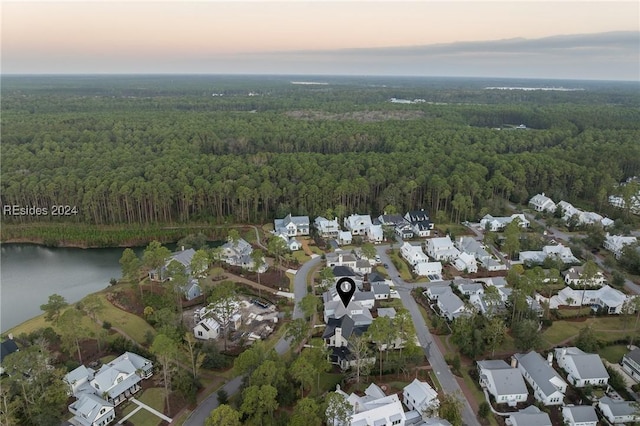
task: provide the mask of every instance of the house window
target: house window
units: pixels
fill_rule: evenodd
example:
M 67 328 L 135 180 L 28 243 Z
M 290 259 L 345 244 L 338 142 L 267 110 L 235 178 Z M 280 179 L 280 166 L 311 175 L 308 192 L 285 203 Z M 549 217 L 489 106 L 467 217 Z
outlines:
M 392 423 L 392 425 L 396 425 L 401 423 L 401 421 L 399 418 L 398 420 L 394 420 Z
M 203 336 L 203 335 L 202 331 L 198 331 L 198 336 Z

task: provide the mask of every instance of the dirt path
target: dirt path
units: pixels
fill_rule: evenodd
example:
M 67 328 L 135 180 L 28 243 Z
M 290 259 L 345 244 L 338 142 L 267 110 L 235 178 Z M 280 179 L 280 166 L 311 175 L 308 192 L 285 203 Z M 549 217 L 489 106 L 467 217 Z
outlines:
M 313 252 L 310 248 L 308 244 L 308 240 L 306 239 L 302 239 L 301 242 L 303 250 L 305 253 L 307 255 L 311 257 L 314 253 Z

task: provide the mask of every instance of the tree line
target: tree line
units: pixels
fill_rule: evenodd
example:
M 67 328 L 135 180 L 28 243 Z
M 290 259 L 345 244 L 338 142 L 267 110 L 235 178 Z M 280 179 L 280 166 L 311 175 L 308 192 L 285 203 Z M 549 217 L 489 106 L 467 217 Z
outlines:
M 521 102 L 504 93 L 505 104 L 431 104 L 399 105 L 387 103 L 389 94 L 460 98 L 463 89 L 403 88 L 395 90 L 342 87 L 299 91 L 270 82 L 268 93 L 253 97 L 237 95 L 227 81 L 228 98 L 169 92 L 148 96 L 78 96 L 76 89 L 62 87 L 55 91 L 37 86 L 3 89 L 1 154 L 3 158 L 0 200 L 3 206 L 75 206 L 79 214 L 67 217 L 2 216 L 8 222 L 52 221 L 95 224 L 127 224 L 146 225 L 195 221 L 263 222 L 288 213 L 332 216 L 360 212 L 381 213 L 385 206 L 394 205 L 399 211 L 422 207 L 457 220 L 475 218 L 501 197 L 520 204 L 538 192 L 596 209 L 604 207 L 617 182 L 640 173 L 640 111 L 627 105 L 594 103 L 607 97 L 600 91 L 588 94 L 569 92 L 565 98 L 542 103 L 542 94 Z M 495 129 L 506 124 L 527 124 L 528 130 Z M 324 111 L 324 117 L 308 118 L 295 111 Z M 621 100 L 634 94 L 611 92 L 609 98 Z

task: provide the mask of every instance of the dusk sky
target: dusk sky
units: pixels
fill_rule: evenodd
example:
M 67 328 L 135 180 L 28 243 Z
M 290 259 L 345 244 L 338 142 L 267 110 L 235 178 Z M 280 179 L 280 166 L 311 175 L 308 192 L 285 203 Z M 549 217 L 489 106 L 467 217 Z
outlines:
M 6 1 L 2 2 L 2 74 L 84 73 L 317 74 L 460 76 L 511 77 L 640 80 L 640 2 L 544 1 L 357 1 L 177 1 Z

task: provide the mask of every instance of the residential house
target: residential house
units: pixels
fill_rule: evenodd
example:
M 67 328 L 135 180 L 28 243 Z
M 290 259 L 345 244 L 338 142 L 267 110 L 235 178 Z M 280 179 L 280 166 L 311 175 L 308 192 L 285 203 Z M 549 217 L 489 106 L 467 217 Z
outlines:
M 429 262 L 429 258 L 422 250 L 421 244 L 413 244 L 405 241 L 401 248 L 401 252 L 402 256 L 410 265 L 414 266 L 420 263 L 424 263 Z
M 403 239 L 410 239 L 414 237 L 414 232 L 412 226 L 409 224 L 402 224 L 404 225 L 399 225 L 395 227 L 394 232 Z
M 405 214 L 404 218 L 411 226 L 415 236 L 422 237 L 426 237 L 430 236 L 431 232 L 434 228 L 434 224 L 430 220 L 428 214 L 423 210 L 409 211 Z
M 289 251 L 297 251 L 302 249 L 302 243 L 295 238 L 296 237 L 291 237 L 284 233 L 278 233 L 280 234 L 275 234 L 284 241 Z
M 638 410 L 635 402 L 615 400 L 606 395 L 598 401 L 598 408 L 604 417 L 607 419 L 610 424 L 623 424 L 632 423 L 640 420 L 640 415 L 637 414 Z
M 629 196 L 630 203 L 630 207 L 629 211 L 634 214 L 640 214 L 640 191 L 635 195 Z M 623 197 L 614 195 L 610 195 L 608 198 L 609 204 L 615 207 L 620 208 L 626 208 L 626 202 Z
M 215 339 L 219 337 L 220 331 L 220 325 L 214 318 L 208 317 L 210 318 L 205 318 L 198 322 L 194 328 L 193 331 L 196 338 L 204 340 Z
M 553 354 L 549 353 L 548 361 L 536 352 L 532 351 L 526 354 L 515 353 L 513 356 L 517 363 L 517 367 L 520 371 L 525 379 L 533 389 L 535 399 L 546 406 L 553 405 L 563 405 L 564 394 L 566 394 L 567 384 L 555 370 L 551 366 Z
M 541 251 L 524 251 L 520 252 L 519 257 L 523 263 L 534 264 L 542 264 L 546 258 L 551 258 L 559 260 L 566 264 L 580 263 L 579 261 L 573 254 L 569 248 L 561 244 L 557 245 L 549 246 L 544 246 Z
M 536 195 L 529 200 L 529 205 L 535 210 L 539 212 L 546 212 L 551 213 L 555 212 L 556 206 L 555 202 L 545 195 L 544 191 L 543 193 Z
M 627 353 L 623 355 L 621 363 L 623 368 L 636 382 L 640 382 L 640 349 L 636 348 Z
M 606 285 L 598 289 L 584 290 L 586 289 L 573 289 L 570 287 L 566 287 L 560 291 L 557 295 L 551 297 L 549 304 L 550 309 L 556 309 L 560 306 L 590 306 L 595 310 L 602 310 L 606 313 L 611 314 L 619 314 L 623 313 L 628 296 L 620 291 Z
M 366 426 L 395 425 L 404 426 L 406 421 L 406 415 L 397 394 L 393 394 L 388 396 L 375 384 L 371 384 L 365 391 L 365 396 L 359 396 L 354 393 L 348 395 L 342 391 L 337 387 L 336 393 L 340 394 L 352 406 L 351 415 L 347 424 L 353 426 Z M 328 417 L 327 423 L 333 425 L 346 426 L 346 424 L 339 424 L 337 419 L 331 419 Z
M 584 211 L 575 207 L 571 204 L 563 200 L 557 203 L 557 208 L 560 208 L 563 213 L 562 219 L 567 223 L 574 220 L 576 225 L 584 225 L 597 224 L 604 225 L 605 218 L 597 213 L 593 212 Z
M 353 300 L 345 307 L 341 300 L 332 300 L 324 303 L 324 320 L 328 325 L 330 318 L 341 318 L 345 316 L 351 318 L 356 326 L 368 327 L 373 320 L 370 309 L 365 307 L 360 303 Z
M 460 253 L 453 243 L 449 236 L 434 238 L 426 240 L 426 251 L 428 255 L 432 258 L 437 261 L 452 261 L 457 258 Z
M 565 426 L 597 426 L 598 420 L 597 414 L 595 408 L 590 405 L 579 405 L 577 406 L 571 405 L 562 407 L 562 414 Z
M 506 226 L 516 219 L 520 220 L 519 221 L 519 226 L 522 228 L 528 228 L 530 225 L 530 223 L 523 214 L 514 214 L 510 216 L 506 217 L 494 217 L 490 214 L 486 214 L 480 221 L 480 225 L 483 229 L 495 232 L 503 230 Z
M 368 240 L 369 241 L 373 243 L 379 243 L 383 241 L 384 237 L 383 230 L 381 225 L 376 225 L 372 224 L 366 229 L 365 234 Z
M 484 288 L 481 283 L 477 283 L 471 280 L 462 278 L 455 278 L 452 283 L 453 285 L 461 294 L 466 296 L 477 295 L 484 293 Z
M 510 366 L 504 360 L 485 360 L 483 361 L 477 361 L 477 365 L 479 374 L 479 382 L 482 388 L 487 390 L 494 398 L 497 404 L 507 404 L 510 406 L 514 406 L 518 403 L 527 401 L 528 391 L 524 380 L 520 371 Z
M 390 298 L 391 297 L 390 286 L 387 284 L 383 283 L 381 284 L 377 284 L 371 285 L 371 290 L 374 294 L 375 300 L 386 300 Z
M 540 411 L 537 407 L 532 405 L 512 414 L 504 421 L 507 426 L 552 426 L 551 420 L 548 414 Z
M 584 266 L 573 266 L 566 270 L 562 272 L 566 284 L 574 288 L 586 288 L 584 287 L 593 288 L 602 287 L 605 283 L 605 278 L 601 271 L 598 270 L 595 276 L 590 278 L 584 277 Z
M 439 406 L 439 402 L 437 393 L 428 383 L 421 381 L 416 378 L 408 385 L 403 388 L 403 401 L 406 407 L 410 410 L 414 410 L 420 413 L 427 412 L 435 413 Z
M 437 298 L 436 304 L 440 310 L 440 314 L 448 320 L 451 321 L 458 317 L 466 314 L 469 312 L 464 303 L 459 297 L 452 292 L 449 287 L 449 291 L 442 294 Z
M 390 215 L 384 214 L 377 217 L 379 225 L 393 227 L 397 227 L 401 225 L 405 225 L 409 223 L 406 219 L 401 216 L 403 215 L 395 214 Z
M 415 265 L 414 268 L 414 273 L 420 276 L 434 276 L 436 280 L 440 279 L 442 275 L 442 271 L 443 267 L 441 262 L 423 262 Z
M 368 274 L 372 271 L 372 267 L 371 263 L 367 260 L 363 259 L 357 259 L 355 265 L 354 270 L 356 273 L 364 275 L 364 274 Z
M 348 245 L 352 244 L 352 239 L 353 237 L 350 231 L 339 231 L 337 241 L 339 245 Z
M 319 235 L 323 238 L 337 238 L 340 231 L 340 226 L 336 217 L 332 220 L 327 219 L 321 216 L 320 216 L 315 219 L 314 224 L 317 230 Z
M 447 285 L 443 285 L 437 284 L 439 285 L 433 285 L 428 287 L 423 293 L 430 301 L 437 301 L 441 295 L 446 293 L 451 292 L 451 287 Z
M 454 268 L 461 272 L 469 273 L 472 274 L 478 272 L 478 266 L 476 260 L 474 256 L 463 252 L 458 255 L 453 264 Z
M 637 244 L 637 238 L 633 236 L 629 236 L 611 235 L 608 232 L 605 236 L 604 245 L 603 243 L 604 248 L 612 252 L 618 260 L 621 256 L 625 246 L 630 245 Z
M 355 291 L 352 297 L 352 301 L 357 302 L 364 308 L 369 309 L 373 309 L 375 302 L 375 293 L 372 291 Z
M 159 281 L 163 282 L 169 279 L 168 272 L 169 265 L 173 262 L 177 262 L 183 265 L 187 274 L 190 275 L 191 273 L 191 263 L 195 250 L 191 248 L 190 249 L 182 250 L 172 253 L 166 261 L 164 266 L 160 270 L 154 269 L 149 272 L 149 278 L 154 281 Z
M 575 347 L 564 347 L 562 348 L 556 348 L 554 354 L 559 367 L 563 369 L 567 374 L 567 379 L 569 383 L 576 387 L 595 386 L 605 386 L 608 384 L 609 376 L 598 354 L 594 354 L 586 353 Z
M 242 238 L 236 241 L 229 239 L 228 242 L 221 246 L 222 254 L 222 259 L 227 263 L 234 266 L 238 266 L 250 270 L 254 270 L 255 265 L 251 255 L 253 250 L 250 244 Z M 267 263 L 263 261 L 262 265 L 259 267 L 257 272 L 262 273 L 266 271 L 268 267 Z
M 190 277 L 186 285 L 182 287 L 183 294 L 186 300 L 189 301 L 194 299 L 202 295 L 202 289 L 199 284 L 197 280 Z
M 352 317 L 348 315 L 345 315 L 338 318 L 333 317 L 328 319 L 326 327 L 322 337 L 324 342 L 327 347 L 347 347 L 349 338 L 353 335 L 360 336 L 367 330 L 368 326 L 360 326 L 356 325 Z
M 88 426 L 105 426 L 115 420 L 115 412 L 114 405 L 108 402 L 96 395 L 89 393 L 80 395 L 78 399 L 67 407 L 74 416 L 69 422 L 75 425 Z
M 327 267 L 344 266 L 352 269 L 356 269 L 357 258 L 352 253 L 341 250 L 337 250 L 334 252 L 325 254 L 326 264 Z
M 502 270 L 506 270 L 507 266 L 490 254 L 480 242 L 471 237 L 465 236 L 467 237 L 460 237 L 455 243 L 455 245 L 460 251 L 474 256 L 476 260 L 476 265 L 479 261 L 483 268 L 490 272 Z
M 274 234 L 284 234 L 289 237 L 309 235 L 310 231 L 310 220 L 308 216 L 292 216 L 290 212 L 284 219 L 274 219 Z
M 344 227 L 351 232 L 353 236 L 359 235 L 360 236 L 365 236 L 367 231 L 372 225 L 370 215 L 362 215 L 354 214 L 344 218 Z

